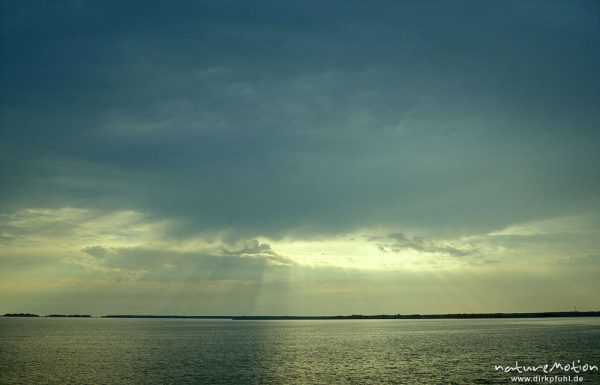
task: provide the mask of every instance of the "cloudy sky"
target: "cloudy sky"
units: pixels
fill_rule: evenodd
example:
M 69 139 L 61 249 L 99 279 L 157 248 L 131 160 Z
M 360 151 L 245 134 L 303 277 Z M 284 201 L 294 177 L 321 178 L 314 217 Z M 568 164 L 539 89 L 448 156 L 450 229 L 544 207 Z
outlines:
M 2 1 L 0 18 L 0 312 L 36 312 L 192 314 L 306 314 L 421 313 L 573 310 L 599 310 L 600 249 L 600 5 L 596 2 L 521 2 L 179 1 L 175 2 L 131 1 Z

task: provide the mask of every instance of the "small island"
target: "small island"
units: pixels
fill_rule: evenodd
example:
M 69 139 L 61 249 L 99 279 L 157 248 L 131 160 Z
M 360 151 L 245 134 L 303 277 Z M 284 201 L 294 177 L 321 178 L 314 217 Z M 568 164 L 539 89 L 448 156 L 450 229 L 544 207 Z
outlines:
M 51 314 L 43 316 L 37 315 L 39 314 L 27 313 L 6 313 L 2 316 L 7 317 L 39 317 L 62 318 L 92 318 L 92 316 L 87 314 Z
M 6 317 L 39 317 L 39 315 L 30 313 L 7 313 L 2 316 Z

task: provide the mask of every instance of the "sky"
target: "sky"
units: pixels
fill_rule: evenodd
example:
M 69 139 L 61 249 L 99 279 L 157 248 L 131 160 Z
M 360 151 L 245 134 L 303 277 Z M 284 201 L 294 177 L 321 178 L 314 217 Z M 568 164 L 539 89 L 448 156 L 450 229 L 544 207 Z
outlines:
M 225 1 L 1 1 L 0 10 L 0 312 L 115 314 L 285 315 L 386 314 L 600 310 L 600 71 L 600 3 L 592 1 L 515 2 Z

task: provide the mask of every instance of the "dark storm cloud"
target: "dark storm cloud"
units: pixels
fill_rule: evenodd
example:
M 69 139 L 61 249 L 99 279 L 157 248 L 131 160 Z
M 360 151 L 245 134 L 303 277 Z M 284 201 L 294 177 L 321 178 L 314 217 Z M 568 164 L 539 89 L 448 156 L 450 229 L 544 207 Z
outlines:
M 249 236 L 281 236 L 293 230 L 304 234 L 333 233 L 374 226 L 415 229 L 421 232 L 485 232 L 519 222 L 598 210 L 600 182 L 599 124 L 599 6 L 592 2 L 517 3 L 262 2 L 258 3 L 199 2 L 157 3 L 63 2 L 51 5 L 24 2 L 2 4 L 1 61 L 2 140 L 1 207 L 5 213 L 28 207 L 83 207 L 104 210 L 134 209 L 154 216 L 182 219 L 190 232 L 227 230 Z

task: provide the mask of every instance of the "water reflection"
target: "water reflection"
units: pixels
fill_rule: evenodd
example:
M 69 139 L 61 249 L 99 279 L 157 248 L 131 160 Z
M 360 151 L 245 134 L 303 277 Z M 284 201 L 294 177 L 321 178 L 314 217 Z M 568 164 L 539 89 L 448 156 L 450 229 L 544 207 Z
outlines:
M 373 320 L 327 321 L 259 321 L 140 319 L 41 319 L 0 319 L 0 383 L 15 384 L 49 383 L 156 384 L 174 383 L 183 384 L 343 384 L 416 384 L 509 383 L 509 375 L 493 371 L 493 364 L 510 364 L 517 360 L 534 364 L 578 360 L 600 363 L 600 319 L 524 320 Z M 587 384 L 599 380 L 598 372 L 586 375 Z

